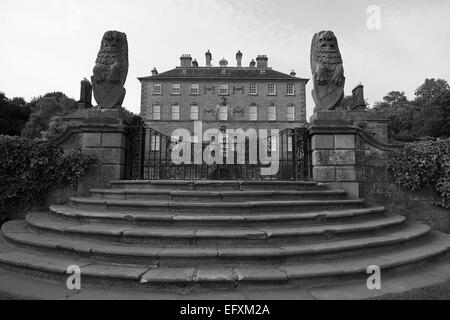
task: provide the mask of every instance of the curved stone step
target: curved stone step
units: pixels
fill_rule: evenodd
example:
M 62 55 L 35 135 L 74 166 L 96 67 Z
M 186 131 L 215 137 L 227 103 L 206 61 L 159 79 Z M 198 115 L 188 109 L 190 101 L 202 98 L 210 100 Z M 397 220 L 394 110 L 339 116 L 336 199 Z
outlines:
M 116 242 L 154 244 L 172 244 L 176 243 L 187 244 L 223 244 L 228 243 L 240 246 L 246 243 L 281 243 L 300 242 L 306 239 L 327 238 L 364 232 L 373 232 L 385 228 L 396 226 L 404 222 L 407 218 L 397 215 L 382 216 L 376 219 L 362 222 L 355 222 L 343 224 L 330 224 L 318 226 L 311 226 L 293 227 L 289 226 L 271 227 L 224 228 L 172 227 L 150 227 L 97 223 L 78 223 L 73 221 L 59 220 L 45 213 L 34 213 L 26 215 L 27 224 L 38 231 L 45 231 L 54 232 L 77 236 L 111 240 Z
M 199 180 L 194 181 L 172 180 L 130 180 L 128 181 L 111 181 L 110 184 L 113 189 L 125 189 L 129 188 L 134 189 L 150 189 L 159 190 L 163 189 L 174 190 L 188 190 L 195 191 L 208 190 L 212 191 L 237 190 L 310 190 L 325 190 L 329 188 L 325 185 L 314 181 L 221 181 Z
M 345 190 L 305 190 L 301 191 L 291 190 L 275 190 L 227 191 L 176 191 L 167 189 L 165 190 L 139 189 L 90 189 L 91 198 L 98 199 L 140 200 L 147 200 L 193 202 L 216 202 L 221 201 L 230 202 L 243 201 L 288 200 L 306 200 L 347 199 L 347 194 Z
M 144 265 L 128 265 L 103 263 L 81 258 L 74 258 L 58 255 L 41 254 L 24 250 L 18 248 L 8 252 L 0 252 L 0 265 L 22 270 L 48 274 L 59 277 L 67 278 L 66 270 L 68 266 L 76 265 L 80 267 L 83 281 L 111 279 L 115 282 L 119 281 L 133 282 L 138 286 L 150 287 L 164 285 L 180 285 L 184 286 L 207 285 L 222 285 L 227 284 L 233 287 L 249 285 L 263 286 L 268 283 L 295 285 L 307 281 L 315 280 L 314 285 L 320 284 L 320 280 L 340 280 L 364 275 L 365 280 L 367 276 L 367 268 L 372 265 L 377 265 L 384 272 L 401 267 L 402 271 L 407 267 L 412 268 L 417 263 L 446 254 L 450 245 L 449 236 L 439 233 L 432 233 L 427 239 L 420 244 L 414 246 L 382 251 L 368 256 L 356 256 L 322 262 L 307 262 L 287 263 L 275 265 L 242 264 L 229 266 L 213 265 L 206 266 L 198 265 L 179 267 L 161 267 L 151 263 Z
M 26 228 L 25 221 L 12 221 L 2 225 L 2 232 L 5 239 L 12 244 L 32 248 L 36 250 L 48 252 L 63 252 L 73 255 L 92 257 L 104 261 L 117 263 L 121 262 L 143 264 L 150 263 L 162 266 L 175 266 L 180 265 L 221 263 L 252 262 L 259 264 L 289 261 L 307 260 L 313 257 L 318 260 L 331 256 L 335 257 L 347 252 L 353 255 L 360 251 L 366 252 L 372 249 L 378 249 L 389 245 L 400 244 L 425 236 L 431 230 L 427 225 L 406 223 L 394 230 L 383 230 L 374 235 L 335 241 L 323 241 L 306 244 L 233 246 L 226 245 L 216 246 L 189 246 L 175 245 L 171 246 L 118 244 L 104 242 L 99 240 L 86 239 L 50 234 L 32 232 Z
M 61 220 L 44 213 L 33 213 L 27 215 L 26 220 L 27 224 L 40 232 L 53 232 L 86 238 L 103 239 L 126 243 L 157 244 L 169 245 L 174 244 L 186 244 L 207 245 L 232 244 L 240 246 L 246 243 L 299 243 L 316 239 L 323 239 L 338 238 L 338 236 L 348 236 L 355 233 L 370 233 L 385 228 L 396 226 L 404 222 L 407 218 L 397 215 L 382 216 L 377 219 L 361 222 L 355 222 L 343 224 L 329 224 L 318 226 L 290 227 L 292 226 L 266 227 L 228 228 L 168 227 L 150 227 L 98 223 L 80 223 L 72 221 Z
M 73 205 L 77 207 L 92 210 L 131 211 L 160 212 L 187 213 L 201 213 L 210 214 L 211 212 L 220 213 L 238 214 L 242 213 L 291 212 L 306 212 L 316 210 L 321 210 L 361 208 L 365 202 L 364 200 L 313 200 L 288 201 L 259 201 L 255 202 L 251 201 L 241 202 L 212 202 L 208 203 L 202 202 L 182 202 L 160 201 L 130 200 L 110 200 L 74 197 L 70 199 Z
M 219 225 L 224 227 L 261 226 L 287 224 L 291 226 L 302 225 L 320 225 L 328 222 L 369 219 L 373 216 L 385 213 L 386 209 L 383 207 L 372 207 L 368 208 L 328 211 L 323 211 L 300 213 L 279 213 L 227 215 L 225 214 L 199 214 L 191 213 L 179 214 L 144 212 L 94 211 L 77 208 L 69 206 L 59 206 L 55 205 L 50 207 L 50 212 L 58 217 L 77 221 L 88 222 L 125 223 L 131 225 L 174 226 L 195 226 L 199 227 L 206 226 L 215 226 Z

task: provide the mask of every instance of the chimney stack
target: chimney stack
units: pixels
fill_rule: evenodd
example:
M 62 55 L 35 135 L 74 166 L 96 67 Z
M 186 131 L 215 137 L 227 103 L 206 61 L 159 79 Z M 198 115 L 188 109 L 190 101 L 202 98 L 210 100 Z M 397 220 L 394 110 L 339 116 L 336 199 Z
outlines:
M 206 61 L 206 65 L 207 67 L 211 67 L 212 65 L 211 63 L 212 59 L 212 55 L 210 51 L 208 50 L 205 54 Z
M 158 71 L 157 71 L 156 67 L 151 71 L 152 75 L 153 76 L 158 75 Z
M 85 77 L 81 82 L 80 99 L 78 102 L 80 108 L 91 108 L 92 106 L 92 86 L 90 82 Z
M 267 69 L 268 67 L 268 57 L 265 55 L 259 55 L 256 60 L 257 64 L 257 68 Z
M 256 63 L 254 59 L 252 59 L 252 61 L 250 63 L 250 68 L 255 68 L 256 67 Z
M 242 67 L 242 59 L 243 55 L 241 51 L 239 50 L 236 55 L 237 65 L 237 67 Z
M 295 77 L 296 75 L 296 73 L 293 69 L 290 74 L 290 76 Z
M 190 54 L 183 54 L 180 59 L 181 63 L 181 67 L 191 67 L 192 65 L 192 58 Z
M 352 90 L 353 99 L 352 110 L 355 111 L 362 111 L 366 110 L 366 103 L 364 97 L 364 86 L 361 83 Z

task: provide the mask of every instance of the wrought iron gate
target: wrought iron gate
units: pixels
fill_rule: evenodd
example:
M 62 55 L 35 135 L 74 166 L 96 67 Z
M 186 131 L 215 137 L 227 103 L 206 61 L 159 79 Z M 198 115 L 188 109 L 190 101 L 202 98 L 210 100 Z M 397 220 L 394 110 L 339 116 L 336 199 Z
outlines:
M 268 137 L 267 142 L 267 150 L 269 158 L 276 151 L 279 155 L 277 172 L 272 175 L 261 175 L 261 169 L 269 166 L 261 163 L 259 156 L 260 143 L 257 141 L 257 163 L 250 161 L 250 140 L 245 140 L 245 161 L 238 161 L 238 142 L 225 140 L 219 143 L 223 159 L 223 164 L 207 164 L 203 161 L 196 163 L 194 158 L 195 150 L 200 150 L 202 154 L 211 142 L 201 144 L 200 149 L 196 142 L 177 140 L 149 128 L 140 126 L 138 127 L 128 127 L 127 162 L 127 179 L 137 180 L 262 180 L 296 181 L 307 180 L 310 176 L 309 149 L 306 128 L 287 129 L 281 132 L 278 137 Z M 172 153 L 180 151 L 181 155 L 189 147 L 191 158 L 190 163 L 175 164 L 172 160 Z

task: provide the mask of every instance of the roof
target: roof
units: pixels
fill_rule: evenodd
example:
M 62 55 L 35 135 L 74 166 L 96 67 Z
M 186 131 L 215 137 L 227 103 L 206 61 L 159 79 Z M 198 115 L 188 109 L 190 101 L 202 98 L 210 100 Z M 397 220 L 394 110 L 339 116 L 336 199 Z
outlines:
M 269 68 L 265 69 L 255 68 L 229 67 L 189 67 L 185 68 L 181 67 L 177 67 L 177 68 L 152 76 L 137 78 L 141 81 L 150 80 L 171 80 L 175 79 L 184 80 L 190 80 L 194 79 L 199 80 L 220 80 L 224 79 L 231 80 L 280 80 L 303 81 L 309 81 L 309 79 L 298 78 Z

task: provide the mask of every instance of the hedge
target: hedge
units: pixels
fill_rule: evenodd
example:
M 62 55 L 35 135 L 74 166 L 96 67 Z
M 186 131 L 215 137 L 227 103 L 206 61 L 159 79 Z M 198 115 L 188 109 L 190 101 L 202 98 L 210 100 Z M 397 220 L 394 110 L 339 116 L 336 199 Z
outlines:
M 450 140 L 439 140 L 437 141 L 427 141 L 415 142 L 406 144 L 403 148 L 393 153 L 389 160 L 388 167 L 393 173 L 397 185 L 409 190 L 419 190 L 426 185 L 434 185 L 440 196 L 439 200 L 434 203 L 444 208 L 450 208 Z
M 64 154 L 62 149 L 43 141 L 26 139 L 18 137 L 0 136 L 0 222 L 6 221 L 12 212 L 18 212 L 33 205 L 51 188 L 57 186 L 76 186 L 81 177 L 86 173 L 90 165 L 96 163 L 96 159 L 92 156 L 83 154 L 78 150 L 68 154 Z

